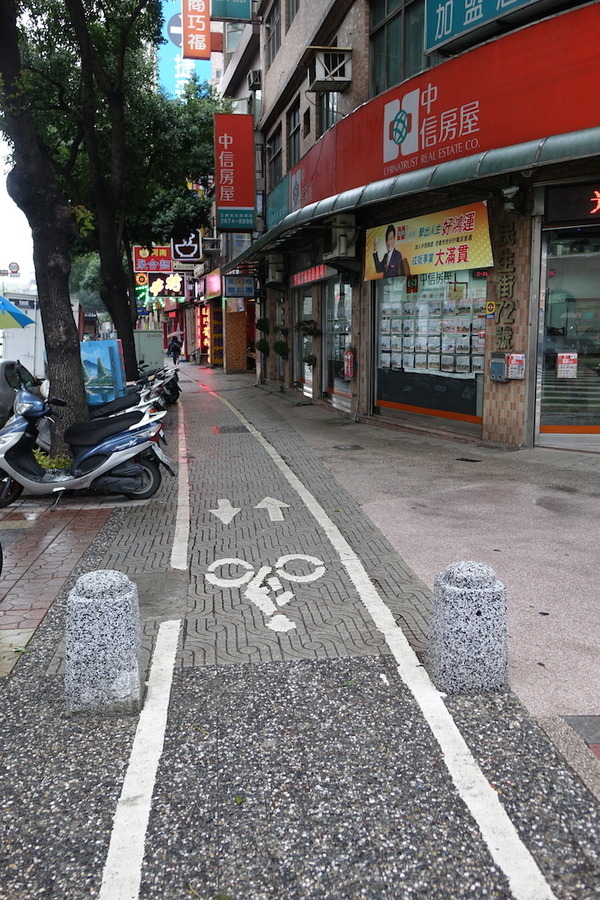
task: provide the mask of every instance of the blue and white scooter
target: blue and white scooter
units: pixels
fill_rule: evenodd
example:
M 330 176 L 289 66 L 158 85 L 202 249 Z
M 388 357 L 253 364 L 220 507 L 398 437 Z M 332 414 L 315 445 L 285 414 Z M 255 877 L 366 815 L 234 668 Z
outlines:
M 0 509 L 19 499 L 24 489 L 33 496 L 57 495 L 56 504 L 63 492 L 89 489 L 93 491 L 122 494 L 131 499 L 145 499 L 154 495 L 161 484 L 160 463 L 174 476 L 169 461 L 159 444 L 163 424 L 155 418 L 150 418 L 141 411 L 126 412 L 118 416 L 74 424 L 65 430 L 64 439 L 71 449 L 73 462 L 69 470 L 44 469 L 37 461 L 33 452 L 38 436 L 38 427 L 43 418 L 52 416 L 52 406 L 65 406 L 65 402 L 55 398 L 44 400 L 19 387 L 15 400 L 13 416 L 0 431 Z

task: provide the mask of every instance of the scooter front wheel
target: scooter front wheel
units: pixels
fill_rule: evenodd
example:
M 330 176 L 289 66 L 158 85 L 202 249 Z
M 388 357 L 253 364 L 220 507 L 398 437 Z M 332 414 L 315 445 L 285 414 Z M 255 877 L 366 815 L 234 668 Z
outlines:
M 16 481 L 9 475 L 0 472 L 0 508 L 4 508 L 19 499 L 23 491 L 23 486 Z
M 142 485 L 138 490 L 134 491 L 122 492 L 127 498 L 140 500 L 149 498 L 155 494 L 160 486 L 161 482 L 161 474 L 157 464 L 148 459 L 143 458 L 136 461 L 142 470 Z

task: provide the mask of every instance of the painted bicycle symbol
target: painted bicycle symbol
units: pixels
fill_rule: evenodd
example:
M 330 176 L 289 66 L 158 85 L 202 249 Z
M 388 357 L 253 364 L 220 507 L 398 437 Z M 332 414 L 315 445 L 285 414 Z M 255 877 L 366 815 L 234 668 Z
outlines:
M 286 589 L 283 582 L 308 583 L 318 580 L 325 573 L 325 566 L 321 560 L 313 556 L 302 554 L 281 555 L 274 566 L 260 566 L 257 572 L 252 564 L 238 558 L 224 558 L 216 560 L 208 567 L 205 578 L 212 585 L 229 588 L 247 586 L 243 594 L 248 599 L 267 617 L 266 626 L 274 631 L 285 632 L 296 627 L 295 623 L 279 610 L 296 597 L 292 591 Z

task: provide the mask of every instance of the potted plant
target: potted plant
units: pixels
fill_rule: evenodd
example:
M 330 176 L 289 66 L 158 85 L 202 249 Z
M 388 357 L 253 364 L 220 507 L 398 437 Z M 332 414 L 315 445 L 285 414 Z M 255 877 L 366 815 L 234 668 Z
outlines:
M 295 329 L 306 337 L 311 336 L 315 337 L 322 335 L 321 329 L 318 327 L 318 323 L 313 319 L 306 320 L 302 320 L 296 323 Z
M 268 341 L 264 338 L 260 338 L 260 339 L 256 341 L 256 350 L 268 356 L 270 350 L 270 346 Z
M 315 367 L 317 363 L 317 357 L 313 354 L 308 354 L 303 357 L 303 362 L 311 369 Z
M 274 352 L 280 356 L 284 359 L 287 359 L 289 355 L 289 346 L 285 340 L 278 340 L 274 342 L 273 347 Z
M 255 323 L 256 329 L 264 334 L 268 334 L 270 329 L 269 320 L 266 318 L 258 318 Z

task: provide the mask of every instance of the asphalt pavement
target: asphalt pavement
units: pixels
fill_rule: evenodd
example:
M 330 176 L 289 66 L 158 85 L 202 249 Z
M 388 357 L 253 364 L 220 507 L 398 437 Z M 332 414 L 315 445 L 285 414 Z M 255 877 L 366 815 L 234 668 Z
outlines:
M 54 600 L 23 646 L 4 649 L 17 655 L 0 692 L 2 797 L 0 898 L 135 898 L 229 900 L 403 898 L 593 898 L 600 892 L 600 816 L 596 749 L 598 640 L 592 537 L 600 456 L 534 451 L 514 453 L 350 422 L 316 406 L 302 405 L 254 386 L 251 375 L 227 376 L 215 369 L 182 365 L 182 396 L 168 423 L 169 451 L 178 471 L 177 483 L 165 475 L 161 489 L 149 502 L 125 503 L 116 498 L 62 501 L 95 531 L 63 565 Z M 137 584 L 149 692 L 140 717 L 65 716 L 63 691 L 65 614 L 68 595 L 79 574 L 100 569 L 117 569 Z M 444 697 L 430 684 L 424 664 L 433 577 L 450 563 L 468 558 L 490 563 L 506 586 L 509 603 L 510 687 L 505 691 Z M 8 572 L 18 553 L 22 564 L 0 603 L 0 629 L 15 589 L 23 596 L 52 569 L 52 540 L 39 553 L 36 571 L 22 562 L 28 539 L 54 515 L 27 498 L 3 517 Z

